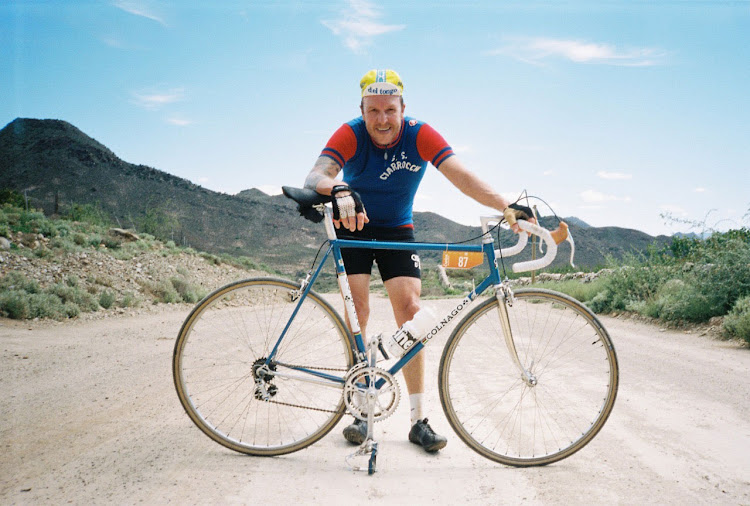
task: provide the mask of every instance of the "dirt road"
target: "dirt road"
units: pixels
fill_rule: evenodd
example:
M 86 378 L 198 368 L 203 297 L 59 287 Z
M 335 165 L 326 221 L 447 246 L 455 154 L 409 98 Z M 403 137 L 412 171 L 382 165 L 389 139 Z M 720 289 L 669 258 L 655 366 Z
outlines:
M 226 450 L 204 436 L 185 415 L 172 387 L 171 356 L 175 336 L 189 309 L 183 306 L 148 314 L 62 323 L 37 322 L 25 323 L 0 320 L 0 504 L 261 504 L 265 503 L 351 505 L 353 501 L 394 504 L 750 504 L 750 350 L 729 343 L 624 320 L 601 318 L 614 340 L 620 361 L 621 379 L 618 401 L 606 426 L 590 445 L 569 459 L 544 468 L 517 469 L 495 464 L 472 452 L 453 435 L 442 413 L 436 391 L 437 364 L 447 332 L 428 345 L 428 409 L 432 426 L 449 437 L 449 445 L 437 455 L 427 455 L 406 440 L 408 429 L 408 401 L 404 398 L 396 414 L 375 427 L 382 443 L 375 476 L 350 471 L 343 460 L 352 450 L 339 435 L 343 423 L 321 441 L 306 450 L 278 458 L 248 457 Z M 387 302 L 380 298 L 374 307 L 370 332 L 393 328 Z M 432 301 L 438 308 L 451 302 Z

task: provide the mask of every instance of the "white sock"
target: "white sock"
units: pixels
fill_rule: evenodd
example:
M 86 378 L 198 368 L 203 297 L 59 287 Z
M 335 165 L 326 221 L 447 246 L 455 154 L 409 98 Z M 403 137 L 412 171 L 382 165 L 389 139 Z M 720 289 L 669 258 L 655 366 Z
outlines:
M 418 421 L 423 419 L 423 401 L 424 393 L 418 393 L 409 395 L 410 407 L 410 411 L 411 425 L 413 426 Z

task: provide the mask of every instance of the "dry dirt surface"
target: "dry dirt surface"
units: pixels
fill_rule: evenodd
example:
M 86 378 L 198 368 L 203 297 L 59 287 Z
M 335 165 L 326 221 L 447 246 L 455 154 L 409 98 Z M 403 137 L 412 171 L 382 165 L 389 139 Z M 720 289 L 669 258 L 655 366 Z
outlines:
M 344 458 L 354 450 L 339 435 L 348 417 L 325 438 L 307 449 L 282 457 L 264 458 L 239 455 L 212 442 L 193 425 L 179 403 L 172 384 L 171 361 L 174 341 L 189 306 L 165 306 L 158 311 L 60 323 L 0 321 L 0 504 L 302 504 L 351 505 L 365 502 L 381 504 L 750 504 L 750 350 L 737 344 L 623 319 L 601 318 L 614 340 L 621 365 L 620 389 L 614 411 L 600 434 L 583 450 L 564 461 L 542 468 L 518 469 L 496 464 L 474 453 L 453 435 L 440 407 L 436 386 L 438 360 L 448 333 L 437 336 L 428 347 L 428 408 L 431 426 L 449 437 L 448 447 L 432 456 L 408 442 L 408 399 L 404 397 L 396 414 L 374 427 L 381 443 L 376 475 L 349 470 Z M 375 300 L 370 332 L 393 328 L 387 299 Z M 451 301 L 431 301 L 438 309 L 449 306 Z

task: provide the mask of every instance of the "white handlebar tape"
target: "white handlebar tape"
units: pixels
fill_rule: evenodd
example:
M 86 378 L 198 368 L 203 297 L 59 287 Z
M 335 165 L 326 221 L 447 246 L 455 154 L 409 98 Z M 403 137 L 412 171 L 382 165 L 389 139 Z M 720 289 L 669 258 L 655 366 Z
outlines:
M 519 220 L 518 223 L 520 229 L 525 232 L 530 232 L 540 237 L 547 245 L 547 252 L 542 258 L 513 264 L 512 271 L 516 273 L 542 269 L 552 263 L 557 253 L 557 245 L 547 229 L 523 220 Z M 524 236 L 527 234 L 519 234 Z
M 518 254 L 526 247 L 528 240 L 528 235 L 524 233 L 522 234 L 518 234 L 518 241 L 515 245 L 500 249 L 501 250 L 495 250 L 496 257 L 503 257 L 512 256 Z

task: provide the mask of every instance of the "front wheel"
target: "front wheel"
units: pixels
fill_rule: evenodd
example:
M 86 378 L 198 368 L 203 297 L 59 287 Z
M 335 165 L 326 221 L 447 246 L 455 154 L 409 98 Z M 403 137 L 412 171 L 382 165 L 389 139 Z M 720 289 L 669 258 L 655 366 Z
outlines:
M 275 278 L 257 278 L 237 282 L 219 289 L 208 296 L 195 307 L 182 326 L 174 348 L 173 375 L 178 396 L 189 417 L 211 439 L 232 450 L 253 455 L 280 455 L 301 449 L 320 439 L 334 427 L 345 411 L 343 396 L 343 376 L 353 364 L 352 344 L 345 323 L 332 307 L 316 293 L 310 291 L 292 320 L 299 298 L 299 284 Z M 288 324 L 284 339 L 278 343 L 279 336 Z
M 516 292 L 514 304 L 507 307 L 512 336 L 523 373 L 512 359 L 503 332 L 497 298 L 489 299 L 471 311 L 458 325 L 448 340 L 441 359 L 439 374 L 439 393 L 444 412 L 454 430 L 467 445 L 485 457 L 511 466 L 533 466 L 544 465 L 564 459 L 582 448 L 599 432 L 613 408 L 618 386 L 618 365 L 615 351 L 609 336 L 594 314 L 576 300 L 556 292 L 540 289 L 521 289 Z

